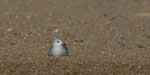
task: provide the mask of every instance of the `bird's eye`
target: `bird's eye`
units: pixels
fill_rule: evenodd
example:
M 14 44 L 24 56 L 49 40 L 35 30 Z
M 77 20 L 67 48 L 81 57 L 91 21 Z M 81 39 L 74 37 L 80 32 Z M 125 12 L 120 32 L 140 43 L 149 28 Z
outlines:
M 59 41 L 55 41 L 58 43 L 59 43 Z

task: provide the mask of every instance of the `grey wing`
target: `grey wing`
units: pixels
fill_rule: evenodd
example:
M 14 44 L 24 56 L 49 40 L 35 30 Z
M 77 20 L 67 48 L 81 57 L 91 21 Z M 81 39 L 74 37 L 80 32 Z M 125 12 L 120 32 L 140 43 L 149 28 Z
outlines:
M 67 56 L 69 56 L 68 49 L 66 45 L 62 45 L 65 50 L 66 50 L 67 54 Z
M 48 56 L 52 56 L 51 51 L 53 47 L 54 46 L 51 46 L 48 53 Z

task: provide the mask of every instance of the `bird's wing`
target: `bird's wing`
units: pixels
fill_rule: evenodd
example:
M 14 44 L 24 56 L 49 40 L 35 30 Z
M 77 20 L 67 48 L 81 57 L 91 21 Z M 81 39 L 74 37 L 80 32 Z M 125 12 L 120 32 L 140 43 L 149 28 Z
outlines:
M 65 48 L 67 51 L 68 49 L 66 45 L 62 45 L 64 49 Z
M 69 56 L 68 49 L 66 45 L 67 44 L 63 45 L 62 44 L 63 48 L 67 51 L 67 56 Z
M 54 46 L 51 46 L 48 53 L 48 56 L 52 56 L 51 51 L 53 47 Z

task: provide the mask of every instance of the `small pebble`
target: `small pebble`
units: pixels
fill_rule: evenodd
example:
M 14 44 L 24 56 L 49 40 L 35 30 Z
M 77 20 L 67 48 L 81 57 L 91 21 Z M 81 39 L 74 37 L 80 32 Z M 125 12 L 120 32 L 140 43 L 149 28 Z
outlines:
M 75 37 L 75 42 L 85 42 L 83 40 L 76 38 Z
M 140 45 L 137 47 L 142 48 L 148 48 L 148 47 L 144 45 Z
M 32 17 L 28 15 L 28 16 L 25 17 L 29 19 Z
M 56 33 L 58 33 L 60 31 L 57 29 L 53 31 Z
M 103 44 L 107 44 L 108 41 L 107 40 L 103 40 L 102 42 Z
M 9 32 L 13 30 L 10 28 L 7 29 L 8 33 Z
M 16 14 L 15 18 L 18 19 L 19 18 Z

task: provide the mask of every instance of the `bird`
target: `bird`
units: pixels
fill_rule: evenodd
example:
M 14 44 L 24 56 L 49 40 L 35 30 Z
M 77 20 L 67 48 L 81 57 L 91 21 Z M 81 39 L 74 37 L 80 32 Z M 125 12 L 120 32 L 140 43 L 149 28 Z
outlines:
M 55 39 L 53 42 L 53 44 L 50 48 L 48 54 L 48 56 L 57 56 L 55 57 L 62 56 L 69 56 L 68 49 L 65 43 L 63 42 L 59 39 Z

